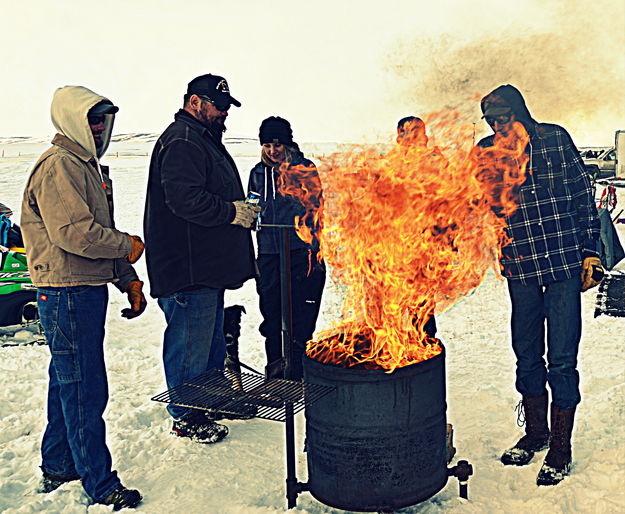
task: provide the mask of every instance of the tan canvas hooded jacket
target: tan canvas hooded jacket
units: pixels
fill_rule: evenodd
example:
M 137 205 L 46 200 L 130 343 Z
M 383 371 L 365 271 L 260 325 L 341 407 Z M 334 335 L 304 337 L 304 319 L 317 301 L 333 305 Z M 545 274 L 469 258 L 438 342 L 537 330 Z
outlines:
M 97 151 L 87 119 L 88 110 L 106 98 L 80 86 L 66 86 L 55 91 L 51 109 L 52 120 L 58 132 L 51 142 L 53 146 L 42 155 L 35 165 L 27 182 L 23 197 L 21 216 L 21 225 L 32 281 L 38 287 L 61 287 L 83 285 L 101 285 L 113 281 L 122 291 L 130 281 L 139 279 L 125 257 L 130 253 L 131 245 L 128 235 L 115 229 L 113 221 L 112 184 L 108 176 L 108 168 L 99 164 L 98 159 L 108 147 L 114 115 L 106 115 L 106 129 L 102 136 L 103 145 Z

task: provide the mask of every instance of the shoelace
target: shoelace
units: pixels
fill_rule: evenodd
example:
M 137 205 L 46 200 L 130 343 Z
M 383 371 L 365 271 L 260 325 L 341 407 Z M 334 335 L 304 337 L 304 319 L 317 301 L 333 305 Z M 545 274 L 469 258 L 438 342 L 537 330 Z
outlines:
M 520 427 L 524 426 L 526 421 L 523 403 L 521 399 L 515 408 L 516 413 L 517 411 L 517 425 Z

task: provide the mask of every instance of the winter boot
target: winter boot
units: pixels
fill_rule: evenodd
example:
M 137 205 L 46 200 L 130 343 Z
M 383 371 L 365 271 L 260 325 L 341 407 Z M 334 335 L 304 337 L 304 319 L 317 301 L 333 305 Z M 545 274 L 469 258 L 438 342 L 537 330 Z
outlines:
M 55 490 L 65 483 L 81 479 L 80 475 L 74 474 L 66 476 L 62 476 L 50 474 L 42 470 L 43 474 L 38 490 L 38 492 L 43 493 L 49 493 Z
M 571 442 L 571 437 L 574 423 L 575 407 L 571 409 L 562 409 L 552 404 L 551 409 L 551 428 L 552 428 L 550 445 L 541 469 L 537 477 L 537 485 L 555 485 L 562 481 L 569 473 L 572 459 Z
M 194 409 L 184 418 L 180 420 L 174 420 L 172 430 L 172 434 L 182 437 L 190 438 L 192 441 L 204 444 L 209 444 L 219 442 L 227 435 L 229 431 L 227 427 L 218 423 L 213 420 L 206 417 L 205 413 Z
M 224 335 L 226 342 L 226 348 L 225 369 L 237 374 L 241 374 L 241 368 L 238 349 L 241 330 L 240 326 L 242 314 L 246 312 L 244 307 L 239 305 L 234 305 L 224 308 Z M 239 390 L 243 389 L 234 387 Z
M 519 406 L 519 419 L 522 419 L 521 408 L 525 414 L 525 428 L 526 434 L 511 448 L 505 451 L 501 457 L 501 462 L 505 465 L 513 465 L 520 466 L 527 465 L 531 460 L 536 452 L 545 449 L 549 446 L 549 430 L 547 420 L 548 399 L 546 394 L 539 396 L 523 396 Z
M 121 485 L 111 493 L 103 500 L 99 503 L 106 505 L 112 505 L 114 511 L 118 511 L 124 508 L 135 508 L 143 499 L 141 494 L 136 490 L 129 489 Z

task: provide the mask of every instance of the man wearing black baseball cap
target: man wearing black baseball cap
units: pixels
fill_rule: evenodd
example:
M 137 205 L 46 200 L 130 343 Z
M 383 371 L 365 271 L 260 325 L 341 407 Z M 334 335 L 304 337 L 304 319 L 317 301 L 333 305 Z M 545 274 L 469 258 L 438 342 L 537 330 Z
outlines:
M 144 223 L 147 265 L 152 297 L 156 298 L 167 319 L 163 353 L 165 372 L 168 387 L 172 388 L 210 369 L 223 367 L 226 349 L 223 327 L 225 289 L 237 289 L 247 280 L 255 277 L 256 271 L 250 229 L 260 208 L 245 203 L 245 194 L 235 163 L 221 141 L 230 106 L 242 104 L 232 96 L 227 82 L 223 77 L 207 74 L 195 78 L 188 84 L 183 106 L 175 115 L 174 120 L 157 141 L 150 164 Z M 167 409 L 174 419 L 172 432 L 176 435 L 202 443 L 213 443 L 225 438 L 229 430 L 202 411 L 171 405 Z
M 231 104 L 241 108 L 241 103 L 230 95 L 229 87 L 225 79 L 222 77 L 210 74 L 206 74 L 195 78 L 188 84 L 187 95 L 195 94 L 201 97 L 205 97 L 211 103 L 219 110 L 226 112 Z

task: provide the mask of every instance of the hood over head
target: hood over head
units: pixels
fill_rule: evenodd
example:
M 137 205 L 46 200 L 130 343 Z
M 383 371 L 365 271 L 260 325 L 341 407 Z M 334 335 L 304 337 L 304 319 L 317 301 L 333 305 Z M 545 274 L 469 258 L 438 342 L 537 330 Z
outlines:
M 523 96 L 517 88 L 509 84 L 498 86 L 481 100 L 481 110 L 484 115 L 502 113 L 508 110 L 513 112 L 517 121 L 521 122 L 529 134 L 535 133 L 535 126 L 539 123 L 533 119 L 525 103 Z
M 82 86 L 66 86 L 57 89 L 54 94 L 51 107 L 51 115 L 52 121 L 57 131 L 78 144 L 96 158 L 100 158 L 105 152 L 109 145 L 113 126 L 115 113 L 118 109 L 106 98 Z M 102 103 L 109 104 L 112 108 L 105 109 L 104 118 L 105 129 L 102 135 L 102 143 L 97 149 L 88 121 L 88 113 L 95 106 Z

